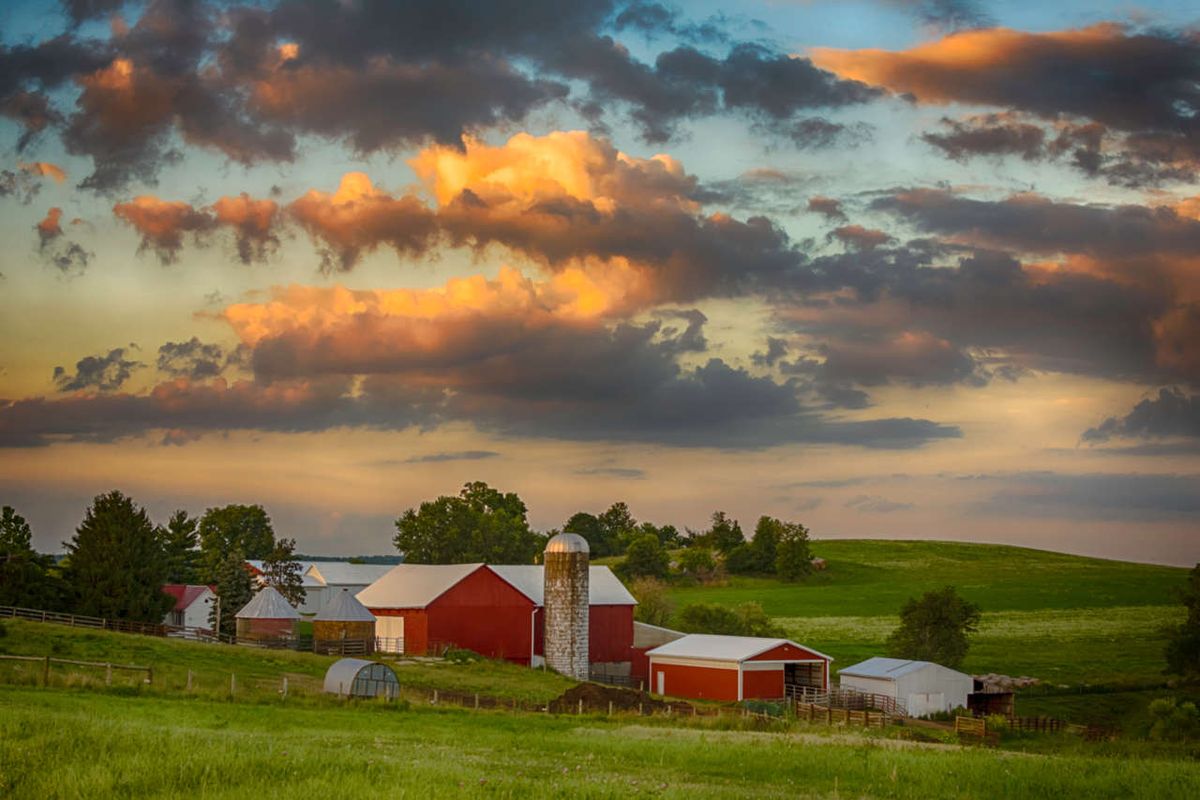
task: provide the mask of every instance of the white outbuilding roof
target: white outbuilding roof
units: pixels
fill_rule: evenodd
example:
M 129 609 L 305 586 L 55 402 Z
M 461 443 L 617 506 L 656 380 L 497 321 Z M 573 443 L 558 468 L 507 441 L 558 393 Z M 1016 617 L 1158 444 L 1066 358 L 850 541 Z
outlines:
M 589 566 L 589 605 L 637 605 L 636 600 L 607 566 Z M 544 605 L 544 567 L 540 565 L 488 565 L 498 575 L 528 597 L 538 606 Z
M 356 595 L 356 599 L 367 608 L 424 608 L 442 594 L 483 565 L 479 563 L 442 565 L 404 564 L 397 565 Z
M 680 638 L 657 647 L 647 652 L 647 656 L 682 658 L 717 661 L 746 661 L 782 645 L 789 645 L 806 650 L 823 659 L 832 661 L 832 658 L 788 639 L 704 634 L 689 634 Z
M 300 619 L 300 614 L 273 586 L 265 586 L 234 616 L 238 619 Z
M 341 589 L 336 592 L 326 607 L 315 616 L 314 620 L 325 621 L 354 622 L 374 622 L 375 618 L 368 609 L 359 602 L 349 590 Z
M 873 657 L 860 663 L 839 670 L 839 675 L 894 680 L 907 674 L 930 667 L 941 669 L 949 669 L 933 662 L 883 657 Z

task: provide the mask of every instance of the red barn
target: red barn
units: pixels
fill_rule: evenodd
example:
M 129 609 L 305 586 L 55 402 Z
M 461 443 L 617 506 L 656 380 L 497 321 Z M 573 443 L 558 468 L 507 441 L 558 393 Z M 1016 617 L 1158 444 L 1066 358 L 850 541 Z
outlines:
M 830 657 L 786 639 L 692 634 L 654 648 L 647 653 L 652 690 L 661 695 L 728 701 L 751 699 L 783 699 L 788 686 L 803 686 L 826 691 L 828 687 Z
M 469 649 L 482 655 L 535 666 L 540 665 L 544 652 L 543 567 L 534 565 L 488 565 L 480 564 L 436 565 L 400 564 L 356 596 L 376 617 L 380 649 L 419 655 L 446 645 Z M 589 661 L 605 672 L 628 672 L 633 636 L 634 598 L 606 566 L 589 567 Z

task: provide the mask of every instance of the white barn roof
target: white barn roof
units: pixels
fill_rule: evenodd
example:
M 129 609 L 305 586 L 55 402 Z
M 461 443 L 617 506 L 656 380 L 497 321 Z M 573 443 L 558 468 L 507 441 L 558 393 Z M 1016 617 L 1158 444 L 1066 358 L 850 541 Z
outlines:
M 273 586 L 265 586 L 234 616 L 239 619 L 300 619 L 300 615 Z
M 320 585 L 327 585 L 350 586 L 355 585 L 368 586 L 382 577 L 396 565 L 357 564 L 348 562 L 312 562 L 307 567 L 306 576 L 310 576 Z
M 933 662 L 882 657 L 873 657 L 860 663 L 839 670 L 839 675 L 894 680 L 905 675 L 930 667 L 950 670 Z
M 636 600 L 607 566 L 589 566 L 589 605 L 637 605 Z M 528 597 L 538 606 L 544 605 L 544 567 L 540 565 L 488 565 L 498 575 Z
M 315 616 L 314 620 L 327 621 L 354 622 L 374 622 L 375 618 L 368 609 L 359 602 L 349 590 L 343 589 L 335 593 L 327 606 Z
M 806 650 L 831 662 L 832 658 L 788 639 L 704 634 L 689 634 L 648 651 L 647 655 L 652 656 L 720 661 L 745 661 L 782 645 L 789 645 Z
M 396 566 L 356 595 L 356 599 L 367 608 L 424 608 L 446 591 L 483 565 L 479 563 L 443 565 L 401 564 Z

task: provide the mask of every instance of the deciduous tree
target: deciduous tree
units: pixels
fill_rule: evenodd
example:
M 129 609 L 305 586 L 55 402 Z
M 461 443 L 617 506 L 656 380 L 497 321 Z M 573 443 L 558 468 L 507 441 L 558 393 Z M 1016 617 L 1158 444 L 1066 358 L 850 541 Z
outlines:
M 531 563 L 539 548 L 540 538 L 528 526 L 525 503 L 514 493 L 502 493 L 481 482 L 467 483 L 457 497 L 442 496 L 432 501 L 423 502 L 418 509 L 409 509 L 395 522 L 397 533 L 393 541 L 409 563 L 441 564 L 480 561 L 488 563 Z
M 624 560 L 620 563 L 618 568 L 622 576 L 626 578 L 648 577 L 661 578 L 665 577 L 669 569 L 669 557 L 655 534 L 643 534 L 634 540 L 628 547 Z
M 37 553 L 32 546 L 32 531 L 27 521 L 10 506 L 4 506 L 0 513 L 0 605 L 4 605 L 47 610 L 56 610 L 61 605 L 63 589 L 62 582 L 54 572 L 51 558 Z
M 213 629 L 226 636 L 233 636 L 236 631 L 236 614 L 252 599 L 254 592 L 254 583 L 246 564 L 246 558 L 240 549 L 235 548 L 225 553 L 218 564 L 214 577 L 214 581 L 219 602 L 215 603 L 210 611 L 209 621 Z M 218 609 L 220 613 L 219 627 L 216 617 Z
M 950 667 L 958 667 L 966 656 L 969 646 L 968 634 L 975 632 L 981 617 L 981 612 L 978 606 L 962 598 L 952 586 L 928 592 L 921 597 L 909 599 L 900 611 L 900 625 L 890 636 L 887 643 L 889 655 L 900 658 L 930 661 Z
M 635 619 L 641 622 L 653 625 L 664 626 L 669 623 L 674 612 L 674 604 L 667 595 L 666 587 L 661 581 L 654 578 L 644 577 L 631 582 L 629 589 L 638 602 L 635 611 Z
M 303 586 L 302 565 L 295 559 L 295 539 L 279 538 L 264 561 L 263 568 L 263 581 L 280 592 L 291 605 L 298 608 L 306 599 L 306 591 Z
M 1167 672 L 1191 678 L 1200 678 L 1200 563 L 1189 572 L 1186 585 L 1180 594 L 1180 598 L 1186 610 L 1186 617 L 1183 623 L 1174 630 L 1167 644 L 1166 650 Z
M 776 532 L 777 538 L 775 546 L 775 572 L 782 579 L 788 581 L 799 580 L 812 573 L 812 557 L 808 531 L 804 526 L 797 523 L 787 523 L 772 519 L 770 527 Z
M 262 560 L 269 555 L 275 544 L 274 531 L 269 517 L 262 505 L 244 505 L 232 504 L 218 508 L 209 508 L 200 519 L 198 528 L 201 553 L 201 571 L 203 580 L 209 582 L 214 579 L 217 569 L 228 553 L 236 550 L 243 554 L 244 559 Z

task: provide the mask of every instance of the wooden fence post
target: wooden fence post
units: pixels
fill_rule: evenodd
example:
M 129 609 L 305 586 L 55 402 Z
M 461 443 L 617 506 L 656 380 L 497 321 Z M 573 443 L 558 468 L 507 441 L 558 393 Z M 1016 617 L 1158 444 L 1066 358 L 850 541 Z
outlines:
M 285 675 L 282 680 L 282 699 L 286 700 L 288 693 L 288 677 Z
M 583 700 L 581 697 L 578 702 L 578 707 L 577 714 L 581 716 L 583 709 Z
M 50 656 L 48 655 L 44 657 L 43 676 L 43 687 L 48 687 L 50 667 Z
M 477 691 L 474 695 L 474 707 L 477 711 L 479 708 L 479 695 Z
M 435 705 L 438 703 L 439 695 L 438 690 L 434 688 L 433 699 L 432 703 Z
M 107 686 L 111 686 L 112 682 L 112 663 L 108 662 L 106 665 L 105 684 Z
M 236 677 L 235 673 L 231 673 L 230 682 L 230 696 L 231 700 L 235 695 L 236 689 Z
M 612 700 L 610 700 L 608 704 L 608 716 L 612 717 L 613 713 L 613 707 L 614 705 Z
M 638 715 L 641 716 L 643 715 L 643 703 L 639 701 L 638 711 Z
M 193 683 L 193 674 L 191 669 L 188 669 L 187 676 L 186 691 L 190 693 L 192 691 Z
M 148 666 L 146 670 L 147 675 L 146 676 L 146 681 L 147 685 L 153 685 L 153 678 L 152 667 Z

